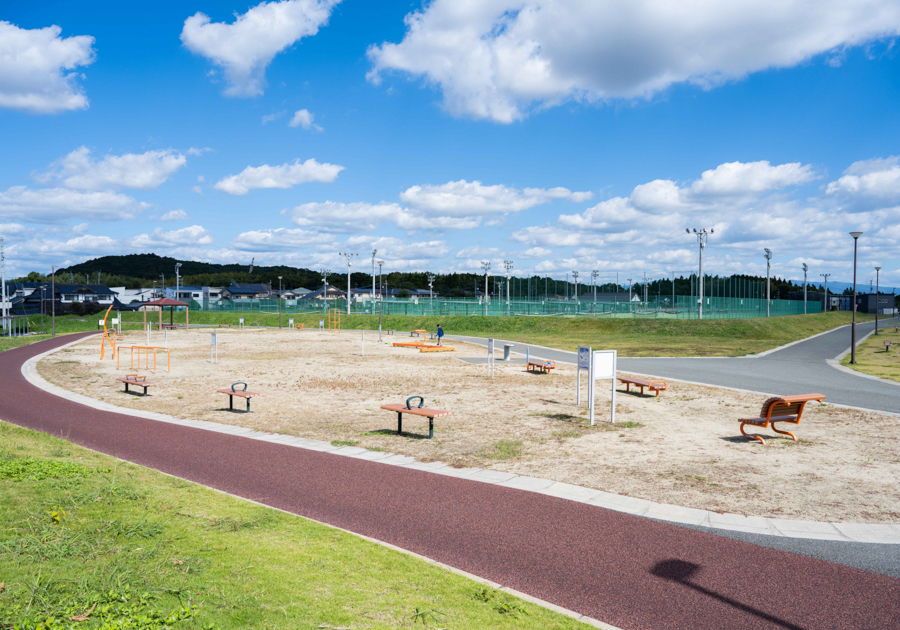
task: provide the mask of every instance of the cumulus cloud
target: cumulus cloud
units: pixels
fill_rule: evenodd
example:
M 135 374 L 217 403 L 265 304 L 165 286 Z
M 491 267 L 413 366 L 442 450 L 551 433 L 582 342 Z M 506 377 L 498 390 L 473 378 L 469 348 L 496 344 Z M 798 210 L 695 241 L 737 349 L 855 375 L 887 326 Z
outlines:
M 717 168 L 703 172 L 700 178 L 691 185 L 691 192 L 700 195 L 740 195 L 766 192 L 809 182 L 817 177 L 811 166 L 796 162 L 773 166 L 766 160 L 748 163 L 734 162 L 721 164 Z
M 18 110 L 33 114 L 47 114 L 88 108 L 89 102 L 77 80 L 79 73 L 73 71 L 78 67 L 90 65 L 95 59 L 93 47 L 94 37 L 87 36 L 60 37 L 62 29 L 57 25 L 36 29 L 22 29 L 6 21 L 0 21 L 0 107 Z
M 571 100 L 590 102 L 619 98 L 648 98 L 674 84 L 689 83 L 708 89 L 765 69 L 791 67 L 823 53 L 839 53 L 847 48 L 900 34 L 900 6 L 892 0 L 820 0 L 812 13 L 806 0 L 699 0 L 688 3 L 661 3 L 656 0 L 633 0 L 629 2 L 597 2 L 593 0 L 487 0 L 463 3 L 452 0 L 435 0 L 404 18 L 407 31 L 401 43 L 384 43 L 368 48 L 372 68 L 366 77 L 377 85 L 385 72 L 396 71 L 420 78 L 443 91 L 443 105 L 451 114 L 508 123 L 522 118 L 532 109 L 549 107 Z
M 198 12 L 185 20 L 181 36 L 182 43 L 192 52 L 205 57 L 223 71 L 228 85 L 224 93 L 229 96 L 248 97 L 262 95 L 266 85 L 265 70 L 275 56 L 304 37 L 313 36 L 327 23 L 333 8 L 341 0 L 285 0 L 280 2 L 263 2 L 240 15 L 236 14 L 234 23 L 213 22 L 203 12 Z
M 301 163 L 297 158 L 294 162 L 276 166 L 263 165 L 258 167 L 248 167 L 238 175 L 234 175 L 224 178 L 215 184 L 216 189 L 235 195 L 244 195 L 252 189 L 265 188 L 290 188 L 297 184 L 313 182 L 331 183 L 336 179 L 340 171 L 344 170 L 343 166 L 317 162 L 314 158 Z
M 84 192 L 61 188 L 33 189 L 23 186 L 14 186 L 0 193 L 0 217 L 42 223 L 63 222 L 73 218 L 82 218 L 91 220 L 108 221 L 133 218 L 144 209 L 149 208 L 150 204 L 139 202 L 127 195 L 108 191 Z
M 262 116 L 262 124 L 264 125 L 275 120 L 276 120 L 288 112 L 285 111 L 282 111 Z
M 844 173 L 842 177 L 828 184 L 825 192 L 829 195 L 833 195 L 860 201 L 867 200 L 877 203 L 888 203 L 900 201 L 900 157 L 892 156 L 887 158 L 866 160 L 853 163 Z
M 44 238 L 35 238 L 14 244 L 9 249 L 9 256 L 18 260 L 22 260 L 48 267 L 52 264 L 66 264 L 70 263 L 65 257 L 83 258 L 117 254 L 124 252 L 121 241 L 106 236 L 82 235 L 63 241 Z
M 481 220 L 477 218 L 437 217 L 427 217 L 412 211 L 398 204 L 384 202 L 373 204 L 362 202 L 349 203 L 326 201 L 327 202 L 302 204 L 289 211 L 293 223 L 298 226 L 333 232 L 347 232 L 370 231 L 384 223 L 390 222 L 405 230 L 434 229 L 470 229 L 478 226 Z
M 149 151 L 141 154 L 107 155 L 98 160 L 92 158 L 90 150 L 83 145 L 51 165 L 50 170 L 36 178 L 40 182 L 47 183 L 52 180 L 58 180 L 65 186 L 70 188 L 94 190 L 113 187 L 147 190 L 155 189 L 186 163 L 186 158 L 183 154 L 170 150 Z
M 141 234 L 130 239 L 129 244 L 135 249 L 147 248 L 170 247 L 181 245 L 207 245 L 212 243 L 213 239 L 202 226 L 196 225 L 176 230 L 164 230 L 160 228 L 155 229 L 151 234 Z
M 463 217 L 477 215 L 517 212 L 557 199 L 566 199 L 576 202 L 581 202 L 592 198 L 592 192 L 574 192 L 562 187 L 548 189 L 528 188 L 521 190 L 500 184 L 487 186 L 478 181 L 459 180 L 436 186 L 432 185 L 413 186 L 401 193 L 400 198 L 411 207 L 429 214 L 450 217 Z
M 251 231 L 240 233 L 232 242 L 232 247 L 244 251 L 267 251 L 290 250 L 316 243 L 322 239 L 322 235 L 313 230 L 278 228 Z
M 187 214 L 183 209 L 178 209 L 166 213 L 161 217 L 161 221 L 183 220 L 188 218 Z
M 306 109 L 303 109 L 296 111 L 292 119 L 289 123 L 290 128 L 300 126 L 306 130 L 313 130 L 319 132 L 325 131 L 322 127 L 314 123 L 314 115 Z
M 26 229 L 24 225 L 13 223 L 0 223 L 0 234 L 5 236 L 16 235 L 24 233 Z

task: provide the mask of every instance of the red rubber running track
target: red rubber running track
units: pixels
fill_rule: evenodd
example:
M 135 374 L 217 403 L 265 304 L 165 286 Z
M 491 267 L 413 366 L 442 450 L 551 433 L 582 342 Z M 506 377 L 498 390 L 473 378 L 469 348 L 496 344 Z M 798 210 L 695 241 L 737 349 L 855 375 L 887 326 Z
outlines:
M 396 545 L 621 628 L 646 630 L 802 628 L 807 630 L 900 628 L 900 580 L 881 575 L 540 494 L 197 429 L 93 409 L 60 398 L 32 386 L 21 374 L 21 365 L 33 356 L 76 339 L 69 335 L 0 353 L 0 419 L 67 439 L 88 448 Z

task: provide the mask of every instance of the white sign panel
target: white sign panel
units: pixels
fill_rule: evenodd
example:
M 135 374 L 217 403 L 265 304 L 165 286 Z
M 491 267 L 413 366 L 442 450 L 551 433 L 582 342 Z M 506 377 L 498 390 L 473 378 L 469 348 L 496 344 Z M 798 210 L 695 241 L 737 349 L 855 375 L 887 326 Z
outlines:
M 292 318 L 290 319 L 289 320 L 289 327 L 293 328 L 294 326 L 294 319 Z
M 609 351 L 593 351 L 593 365 L 592 376 L 594 380 L 603 379 L 614 378 L 616 373 L 616 365 L 617 351 L 613 350 Z
M 239 324 L 242 325 L 244 324 L 244 318 L 239 318 Z
M 489 337 L 488 342 L 488 351 L 489 355 L 493 355 L 494 351 L 494 339 Z
M 217 344 L 217 333 L 211 333 L 211 346 L 216 346 Z
M 584 346 L 578 346 L 578 369 L 582 369 L 586 370 L 590 369 L 590 347 Z

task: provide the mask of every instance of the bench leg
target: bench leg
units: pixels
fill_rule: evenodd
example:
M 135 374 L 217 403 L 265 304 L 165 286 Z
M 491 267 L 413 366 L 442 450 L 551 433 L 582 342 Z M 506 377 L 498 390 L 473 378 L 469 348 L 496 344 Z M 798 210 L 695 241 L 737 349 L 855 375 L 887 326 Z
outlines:
M 146 396 L 147 394 L 147 386 L 143 386 L 143 394 L 141 395 Z
M 250 411 L 250 397 L 246 398 L 246 412 L 249 413 Z
M 786 431 L 782 431 L 777 429 L 774 422 L 773 422 L 771 427 L 774 432 L 784 435 L 788 435 L 792 438 L 794 442 L 797 442 L 797 439 L 793 433 Z
M 429 418 L 429 439 L 433 439 L 433 418 Z
M 232 411 L 233 411 L 233 396 L 229 394 L 229 410 Z
M 766 443 L 764 439 L 760 436 L 747 434 L 744 430 L 745 423 L 740 423 L 740 430 L 743 435 L 751 439 L 759 441 L 761 444 L 765 445 Z M 751 425 L 754 426 L 759 426 L 757 425 Z
M 397 430 L 398 434 L 402 434 L 402 414 L 401 412 L 397 412 L 398 420 L 398 428 Z
M 125 385 L 125 393 L 130 393 L 129 390 L 129 383 L 126 382 Z

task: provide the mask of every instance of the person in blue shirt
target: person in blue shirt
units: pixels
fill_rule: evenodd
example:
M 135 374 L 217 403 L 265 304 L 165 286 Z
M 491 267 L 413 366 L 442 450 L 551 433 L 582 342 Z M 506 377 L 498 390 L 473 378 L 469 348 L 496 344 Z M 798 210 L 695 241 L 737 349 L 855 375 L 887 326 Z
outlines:
M 441 346 L 442 344 L 442 337 L 444 336 L 444 332 L 440 324 L 437 327 L 438 344 L 437 345 Z

